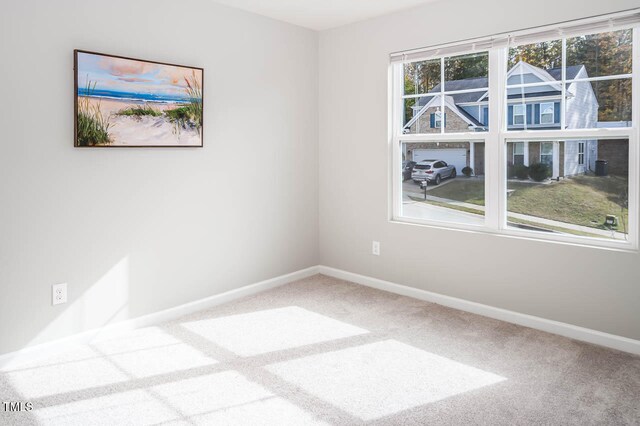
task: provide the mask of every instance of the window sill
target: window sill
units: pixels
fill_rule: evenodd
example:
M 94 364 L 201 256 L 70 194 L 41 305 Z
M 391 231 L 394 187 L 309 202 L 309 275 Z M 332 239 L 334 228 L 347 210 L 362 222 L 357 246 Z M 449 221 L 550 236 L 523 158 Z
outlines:
M 583 248 L 599 249 L 619 252 L 636 254 L 640 252 L 631 242 L 619 240 L 607 240 L 595 238 L 566 235 L 567 234 L 548 234 L 543 232 L 529 231 L 520 231 L 516 229 L 508 228 L 495 229 L 487 227 L 486 225 L 473 225 L 457 223 L 434 221 L 399 216 L 399 217 L 390 217 L 389 222 L 393 224 L 415 226 L 440 230 L 463 232 L 475 234 L 488 235 L 500 238 L 507 238 L 535 242 L 553 243 Z

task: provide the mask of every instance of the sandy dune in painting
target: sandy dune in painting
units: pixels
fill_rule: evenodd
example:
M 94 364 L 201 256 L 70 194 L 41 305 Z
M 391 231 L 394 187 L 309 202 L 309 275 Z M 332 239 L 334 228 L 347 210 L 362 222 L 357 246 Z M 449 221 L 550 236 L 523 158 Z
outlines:
M 146 106 L 162 112 L 179 108 L 180 104 L 170 103 L 139 102 L 100 98 L 88 98 L 91 105 L 98 106 L 104 118 L 109 124 L 109 135 L 112 141 L 112 146 L 196 146 L 200 145 L 201 137 L 200 130 L 190 126 L 184 127 L 177 124 L 165 116 L 130 116 L 118 115 L 119 112 L 133 107 L 141 107 Z

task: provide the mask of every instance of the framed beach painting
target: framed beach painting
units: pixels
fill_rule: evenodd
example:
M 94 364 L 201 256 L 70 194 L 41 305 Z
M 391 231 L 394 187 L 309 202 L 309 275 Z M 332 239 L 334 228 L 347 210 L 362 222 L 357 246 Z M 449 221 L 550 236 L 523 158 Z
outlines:
M 75 85 L 75 147 L 203 147 L 203 69 L 199 68 L 135 59 L 80 50 L 74 50 Z

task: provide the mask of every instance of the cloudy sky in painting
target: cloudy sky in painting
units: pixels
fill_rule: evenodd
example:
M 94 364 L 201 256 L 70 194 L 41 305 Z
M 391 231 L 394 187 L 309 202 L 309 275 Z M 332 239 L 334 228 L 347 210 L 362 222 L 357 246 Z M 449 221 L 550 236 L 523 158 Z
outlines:
M 78 52 L 78 88 L 86 87 L 88 79 L 91 83 L 96 83 L 95 90 L 105 90 L 129 93 L 150 94 L 177 97 L 186 96 L 185 90 L 186 86 L 185 77 L 191 76 L 193 70 L 176 66 L 162 65 L 139 61 L 110 57 Z M 201 71 L 196 69 L 196 77 L 201 80 Z

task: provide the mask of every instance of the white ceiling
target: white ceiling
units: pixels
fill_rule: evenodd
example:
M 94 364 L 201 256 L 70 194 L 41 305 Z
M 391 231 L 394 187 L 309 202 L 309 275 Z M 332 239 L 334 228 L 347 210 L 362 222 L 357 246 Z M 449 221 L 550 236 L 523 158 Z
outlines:
M 421 4 L 432 2 L 437 0 L 215 0 L 216 2 L 308 28 L 315 30 L 323 30 L 389 13 Z

